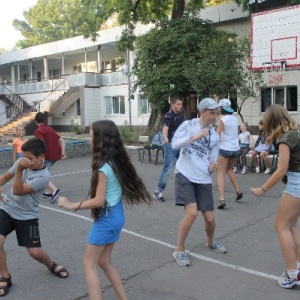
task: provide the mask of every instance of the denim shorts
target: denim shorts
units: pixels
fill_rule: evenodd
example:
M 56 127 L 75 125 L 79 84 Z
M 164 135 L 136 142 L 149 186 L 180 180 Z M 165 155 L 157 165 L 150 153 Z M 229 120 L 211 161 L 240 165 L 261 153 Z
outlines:
M 197 211 L 213 211 L 214 207 L 212 189 L 212 184 L 204 184 L 194 183 L 188 180 L 185 176 L 179 172 L 175 174 L 175 201 L 177 206 L 182 206 L 193 203 L 197 203 Z
M 54 164 L 56 161 L 53 161 L 45 160 L 44 163 L 48 170 L 50 170 L 50 169 Z
M 120 234 L 122 229 L 124 225 L 125 220 L 123 204 L 121 199 L 117 204 L 108 208 L 101 212 L 100 216 L 97 221 L 94 221 L 88 237 L 87 243 L 94 245 L 105 245 L 113 243 L 119 240 Z
M 220 155 L 226 158 L 235 158 L 239 156 L 240 154 L 240 150 L 232 151 L 227 150 L 219 149 L 219 155 Z
M 287 182 L 287 186 L 284 192 L 295 197 L 300 198 L 300 183 L 299 185 L 300 179 L 300 172 L 288 172 L 287 175 L 288 180 Z

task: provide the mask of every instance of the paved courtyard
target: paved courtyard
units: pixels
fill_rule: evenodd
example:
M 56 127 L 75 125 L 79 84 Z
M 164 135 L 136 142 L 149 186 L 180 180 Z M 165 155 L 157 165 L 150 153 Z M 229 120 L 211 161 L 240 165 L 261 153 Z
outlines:
M 186 246 L 190 252 L 191 267 L 184 267 L 177 265 L 173 258 L 172 253 L 176 243 L 178 226 L 183 214 L 183 208 L 174 206 L 174 175 L 171 175 L 164 195 L 166 203 L 153 203 L 152 207 L 142 206 L 126 209 L 126 223 L 120 241 L 116 244 L 113 254 L 113 259 L 120 272 L 127 290 L 129 299 L 160 300 L 241 299 L 245 300 L 260 299 L 269 300 L 300 299 L 300 287 L 285 291 L 277 285 L 276 279 L 284 270 L 284 262 L 274 227 L 274 221 L 277 207 L 284 185 L 280 183 L 261 198 L 251 196 L 249 187 L 260 186 L 270 175 L 249 173 L 245 175 L 236 174 L 245 197 L 238 203 L 234 202 L 235 194 L 231 185 L 227 180 L 226 193 L 227 205 L 225 209 L 215 211 L 217 226 L 215 237 L 224 244 L 228 251 L 228 254 L 219 254 L 207 249 L 203 222 L 201 216 L 197 219 L 188 237 Z M 87 291 L 81 262 L 84 254 L 86 240 L 91 223 L 88 211 L 68 212 L 42 199 L 40 207 L 41 214 L 40 223 L 43 246 L 54 260 L 64 265 L 70 273 L 70 277 L 64 280 L 56 277 L 43 266 L 30 259 L 25 249 L 18 247 L 14 233 L 8 237 L 5 247 L 13 284 L 6 299 L 20 300 L 45 299 L 55 300 L 62 299 L 88 299 Z M 87 156 L 58 162 L 52 169 L 53 182 L 62 189 L 64 195 L 75 201 L 83 199 L 87 196 L 91 173 L 90 169 L 91 157 Z M 137 170 L 151 193 L 154 191 L 162 166 L 161 162 L 156 165 L 152 162 L 139 163 L 135 153 L 132 157 Z M 103 300 L 117 299 L 105 276 L 101 273 L 104 291 Z M 219 201 L 215 179 L 213 185 L 215 204 Z M 8 169 L 0 169 L 2 175 Z

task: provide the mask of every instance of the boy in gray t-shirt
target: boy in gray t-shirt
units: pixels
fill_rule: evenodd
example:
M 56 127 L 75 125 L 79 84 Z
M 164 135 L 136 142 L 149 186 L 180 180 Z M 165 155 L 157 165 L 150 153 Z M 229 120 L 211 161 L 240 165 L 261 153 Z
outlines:
M 15 229 L 19 246 L 26 247 L 31 257 L 48 267 L 48 269 L 61 278 L 67 278 L 69 274 L 62 266 L 52 261 L 47 253 L 41 248 L 41 244 L 39 232 L 39 197 L 48 185 L 50 180 L 50 174 L 44 164 L 46 149 L 45 143 L 41 139 L 34 138 L 25 142 L 22 146 L 24 157 L 18 160 L 4 175 L 0 176 L 0 265 L 1 272 L 0 285 L 0 297 L 7 294 L 12 284 L 11 278 L 7 266 L 4 248 L 5 239 Z M 6 194 L 3 194 L 2 186 L 12 179 L 13 177 L 13 185 Z

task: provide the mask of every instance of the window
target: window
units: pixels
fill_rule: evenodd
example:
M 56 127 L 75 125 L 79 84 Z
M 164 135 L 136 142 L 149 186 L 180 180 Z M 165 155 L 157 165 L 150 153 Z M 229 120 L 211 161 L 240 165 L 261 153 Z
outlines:
M 56 79 L 60 77 L 61 71 L 60 69 L 52 69 L 54 70 L 50 70 L 49 73 L 50 79 Z
M 76 112 L 77 116 L 80 116 L 81 114 L 80 104 L 80 100 L 79 98 L 76 102 Z
M 139 95 L 139 115 L 145 114 L 149 114 L 151 111 L 151 105 L 148 100 L 145 96 L 146 95 Z
M 106 113 L 107 115 L 118 114 L 125 114 L 125 100 L 124 96 L 116 96 L 112 97 L 106 97 Z
M 261 92 L 261 112 L 265 112 L 268 107 L 273 104 L 277 104 L 281 105 L 287 109 L 289 111 L 297 111 L 297 87 L 273 87 L 275 88 L 270 88 L 262 89 Z

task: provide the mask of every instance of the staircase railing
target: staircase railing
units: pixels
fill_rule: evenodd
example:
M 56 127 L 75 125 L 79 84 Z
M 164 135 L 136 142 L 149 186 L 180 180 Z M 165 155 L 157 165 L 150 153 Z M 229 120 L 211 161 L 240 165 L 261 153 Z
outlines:
M 27 116 L 32 112 L 49 111 L 49 110 L 53 104 L 53 103 L 59 99 L 59 97 L 54 97 L 57 99 L 50 99 L 51 96 L 58 91 L 63 84 L 64 84 L 67 79 L 67 76 L 60 84 L 56 86 L 56 88 L 49 93 L 46 97 L 36 104 L 32 106 L 27 105 L 30 107 L 26 109 L 24 109 L 24 100 L 20 97 L 18 95 L 14 94 L 12 94 L 16 96 L 20 99 L 22 99 L 22 103 L 16 101 L 15 105 L 9 108 L 5 111 L 1 113 L 0 112 L 0 116 L 4 114 L 6 114 L 6 118 L 10 120 L 13 119 L 19 119 L 23 117 Z

